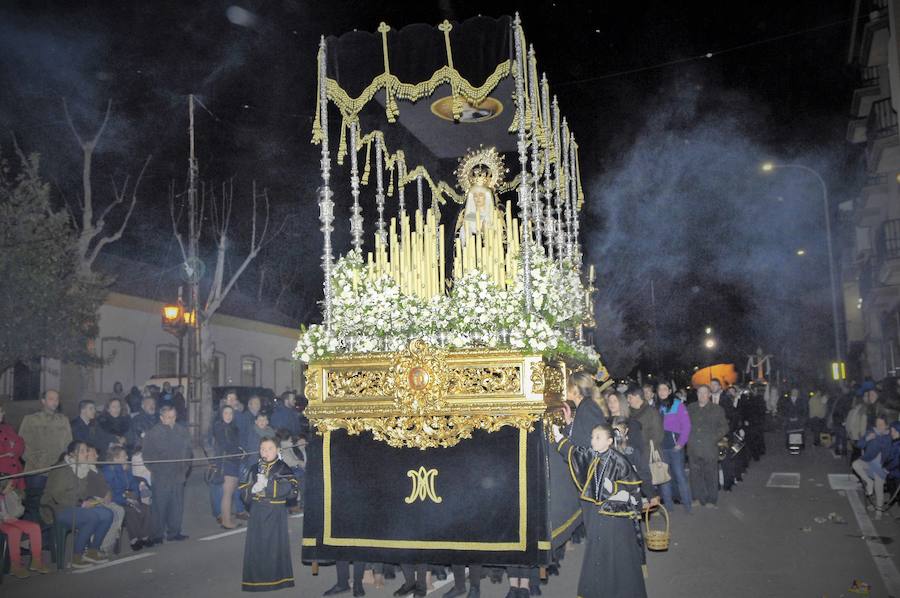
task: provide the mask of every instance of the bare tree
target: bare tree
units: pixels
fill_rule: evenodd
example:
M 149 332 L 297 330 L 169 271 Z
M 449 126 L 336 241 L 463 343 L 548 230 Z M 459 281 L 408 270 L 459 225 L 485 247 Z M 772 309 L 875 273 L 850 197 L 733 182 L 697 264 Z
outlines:
M 181 201 L 178 208 L 173 184 L 170 188 L 170 214 L 174 233 L 186 265 L 193 268 L 198 266 L 191 263 L 191 243 L 198 244 L 203 230 L 204 215 L 208 208 L 210 219 L 210 227 L 215 243 L 215 264 L 206 298 L 197 302 L 202 306 L 195 318 L 200 330 L 200 355 L 202 374 L 206 382 L 201 385 L 200 410 L 201 433 L 205 438 L 212 412 L 212 380 L 206 380 L 213 370 L 214 346 L 210 339 L 209 326 L 211 320 L 241 276 L 267 243 L 278 236 L 285 226 L 285 220 L 276 230 L 270 230 L 270 203 L 267 190 L 257 191 L 256 182 L 252 184 L 251 200 L 252 210 L 249 245 L 246 255 L 233 271 L 228 272 L 226 259 L 233 234 L 231 222 L 234 199 L 233 182 L 223 183 L 219 195 L 204 185 L 201 191 L 195 226 L 184 226 L 185 214 L 185 202 Z M 183 227 L 193 231 L 194 239 L 190 238 L 190 232 L 183 232 Z
M 83 152 L 82 183 L 83 190 L 79 205 L 80 219 L 73 214 L 73 219 L 78 231 L 77 251 L 81 270 L 85 272 L 91 271 L 95 260 L 105 246 L 120 239 L 130 219 L 137 201 L 140 184 L 152 156 L 148 155 L 129 193 L 130 176 L 126 175 L 120 187 L 111 176 L 113 199 L 101 210 L 95 202 L 92 183 L 92 167 L 94 151 L 108 124 L 111 112 L 112 102 L 108 101 L 103 121 L 92 138 L 86 139 L 77 131 L 69 110 L 67 101 L 63 98 L 63 108 L 68 125 Z M 118 227 L 107 230 L 107 219 L 113 210 L 125 205 L 125 212 Z M 99 210 L 99 216 L 94 216 Z

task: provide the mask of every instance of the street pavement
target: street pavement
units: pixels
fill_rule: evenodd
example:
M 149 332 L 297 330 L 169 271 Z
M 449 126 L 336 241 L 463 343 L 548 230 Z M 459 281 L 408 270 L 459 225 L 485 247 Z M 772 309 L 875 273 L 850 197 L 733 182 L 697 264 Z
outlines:
M 847 474 L 848 461 L 835 459 L 827 449 L 810 447 L 800 456 L 787 455 L 780 435 L 768 435 L 769 453 L 758 463 L 753 463 L 743 483 L 720 495 L 719 509 L 696 508 L 691 516 L 678 507 L 671 517 L 671 548 L 665 553 L 648 552 L 648 594 L 652 597 L 823 597 L 858 596 L 848 591 L 855 578 L 872 585 L 871 597 L 899 597 L 898 522 L 889 513 L 880 521 L 872 521 L 863 506 L 862 494 L 854 489 L 852 498 L 830 486 L 828 474 Z M 128 598 L 226 597 L 239 595 L 245 533 L 226 533 L 211 518 L 206 490 L 198 472 L 189 483 L 185 531 L 191 538 L 181 543 L 169 543 L 134 553 L 126 546 L 117 560 L 96 568 L 58 573 L 21 580 L 6 576 L 0 588 L 2 598 L 79 597 Z M 298 560 L 303 517 L 289 519 L 297 587 L 274 593 L 280 596 L 318 597 L 335 582 L 333 567 L 322 567 L 317 577 Z M 578 546 L 565 557 L 560 574 L 541 587 L 544 596 L 575 597 L 583 546 Z M 799 473 L 799 488 L 782 488 L 766 486 L 772 473 Z M 482 597 L 501 598 L 507 593 L 506 585 L 482 581 Z M 402 583 L 399 576 L 381 591 L 366 585 L 366 597 L 387 598 Z M 430 596 L 439 596 L 450 587 L 439 581 Z M 834 514 L 847 523 L 828 521 L 829 514 Z M 900 506 L 892 513 L 900 516 Z

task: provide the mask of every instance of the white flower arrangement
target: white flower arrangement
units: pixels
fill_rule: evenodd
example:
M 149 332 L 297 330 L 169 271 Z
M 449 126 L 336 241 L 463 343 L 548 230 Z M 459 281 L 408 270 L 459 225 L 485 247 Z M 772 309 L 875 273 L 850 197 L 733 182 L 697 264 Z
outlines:
M 332 273 L 332 327 L 329 335 L 321 324 L 302 329 L 293 357 L 306 363 L 335 354 L 402 350 L 411 339 L 421 338 L 430 344 L 450 348 L 505 347 L 545 354 L 560 354 L 595 363 L 600 359 L 594 348 L 572 341 L 564 332 L 573 330 L 584 318 L 584 291 L 578 271 L 567 260 L 560 264 L 548 258 L 536 245 L 532 247 L 531 280 L 533 311 L 526 314 L 521 266 L 513 290 L 502 290 L 481 272 L 471 271 L 453 283 L 451 293 L 427 300 L 401 293 L 398 285 L 388 274 L 369 282 L 361 253 L 353 250 L 337 261 Z

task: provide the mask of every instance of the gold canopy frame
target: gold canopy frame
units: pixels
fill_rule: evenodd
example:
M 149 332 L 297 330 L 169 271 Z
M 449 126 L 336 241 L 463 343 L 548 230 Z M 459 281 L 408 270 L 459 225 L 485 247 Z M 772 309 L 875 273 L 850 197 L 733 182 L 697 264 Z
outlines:
M 394 353 L 348 354 L 310 363 L 306 373 L 307 416 L 320 433 L 341 429 L 353 434 L 371 432 L 375 438 L 396 447 L 425 448 L 454 446 L 477 430 L 495 431 L 506 425 L 528 430 L 547 413 L 559 408 L 564 397 L 566 376 L 569 365 L 562 361 L 549 361 L 540 355 L 508 350 L 473 349 L 445 350 L 432 347 L 420 340 L 414 340 L 406 350 Z

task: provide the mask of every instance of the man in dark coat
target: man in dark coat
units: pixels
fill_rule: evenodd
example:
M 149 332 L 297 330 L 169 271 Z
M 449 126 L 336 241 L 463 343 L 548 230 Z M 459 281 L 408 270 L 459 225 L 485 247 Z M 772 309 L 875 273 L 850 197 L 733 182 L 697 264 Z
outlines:
M 156 527 L 157 541 L 161 540 L 164 534 L 168 541 L 179 541 L 187 538 L 181 531 L 184 503 L 184 489 L 186 477 L 190 467 L 190 461 L 167 463 L 151 463 L 147 465 L 152 475 L 152 490 L 153 494 L 152 511 Z M 190 435 L 186 428 L 176 422 L 176 411 L 172 405 L 164 405 L 160 412 L 160 424 L 146 431 L 143 442 L 143 457 L 146 462 L 161 460 L 187 460 L 193 456 Z
M 136 445 L 142 445 L 145 433 L 159 423 L 159 418 L 157 412 L 156 400 L 151 396 L 147 396 L 142 399 L 141 406 L 141 411 L 132 419 L 132 429 L 134 437 L 134 441 Z
M 661 451 L 664 433 L 661 413 L 645 401 L 642 389 L 635 388 L 627 391 L 626 396 L 631 412 L 631 417 L 640 423 L 643 444 L 640 448 L 643 455 L 650 459 L 650 443 L 652 440 L 654 450 Z
M 94 401 L 88 400 L 83 400 L 79 402 L 79 416 L 70 421 L 73 440 L 84 442 L 97 449 L 101 455 L 105 452 L 106 447 L 101 445 L 105 436 L 99 427 L 96 420 L 96 407 Z
M 782 418 L 785 430 L 805 430 L 809 416 L 809 411 L 808 400 L 802 396 L 797 388 L 792 389 L 789 397 L 782 397 L 778 403 L 778 413 Z
M 687 406 L 691 422 L 691 436 L 686 450 L 690 461 L 690 477 L 692 496 L 702 505 L 715 508 L 718 496 L 718 442 L 728 431 L 728 425 L 723 408 L 711 402 L 711 394 L 708 386 L 702 384 L 697 390 L 697 402 Z
M 270 419 L 270 425 L 274 430 L 284 429 L 288 431 L 292 437 L 298 437 L 301 431 L 300 416 L 295 407 L 296 395 L 289 391 L 282 394 L 280 402 L 276 404 Z

